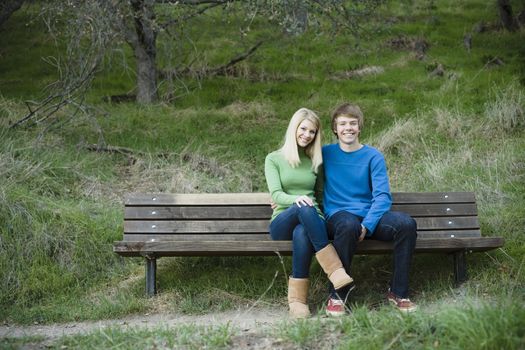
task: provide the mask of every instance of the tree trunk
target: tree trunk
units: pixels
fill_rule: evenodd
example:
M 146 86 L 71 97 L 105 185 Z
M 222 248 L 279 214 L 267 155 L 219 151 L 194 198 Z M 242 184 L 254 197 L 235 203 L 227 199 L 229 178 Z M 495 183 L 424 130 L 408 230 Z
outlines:
M 306 4 L 300 3 L 297 7 L 296 9 L 295 16 L 297 24 L 297 33 L 295 34 L 302 34 L 307 31 L 308 19 L 308 11 L 305 5 Z
M 504 27 L 509 31 L 514 31 L 518 28 L 517 27 L 515 20 L 512 13 L 512 7 L 510 3 L 510 0 L 497 0 L 497 4 L 501 21 Z
M 130 41 L 130 44 L 133 48 L 137 66 L 137 102 L 142 103 L 150 103 L 157 100 L 157 79 L 156 56 L 156 38 L 157 34 L 155 28 L 154 0 L 131 0 L 131 5 L 134 23 L 135 32 Z
M 285 33 L 293 35 L 301 35 L 307 30 L 308 18 L 308 11 L 307 4 L 302 0 L 283 0 L 283 5 L 287 14 L 288 20 L 284 29 Z
M 8 20 L 12 13 L 19 9 L 24 1 L 25 0 L 2 0 L 0 3 L 0 28 L 4 22 Z

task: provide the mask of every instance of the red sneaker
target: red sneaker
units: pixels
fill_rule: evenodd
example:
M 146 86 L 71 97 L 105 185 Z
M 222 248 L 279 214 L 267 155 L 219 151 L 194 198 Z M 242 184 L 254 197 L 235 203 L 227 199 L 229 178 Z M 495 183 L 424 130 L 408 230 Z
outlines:
M 342 300 L 329 298 L 325 311 L 328 316 L 333 316 L 337 317 L 344 316 L 346 313 L 345 305 L 343 301 Z
M 407 313 L 413 312 L 413 311 L 417 310 L 417 305 L 414 303 L 409 300 L 411 299 L 405 298 L 401 298 L 397 296 L 389 290 L 387 294 L 387 300 L 392 304 L 399 310 L 402 312 Z

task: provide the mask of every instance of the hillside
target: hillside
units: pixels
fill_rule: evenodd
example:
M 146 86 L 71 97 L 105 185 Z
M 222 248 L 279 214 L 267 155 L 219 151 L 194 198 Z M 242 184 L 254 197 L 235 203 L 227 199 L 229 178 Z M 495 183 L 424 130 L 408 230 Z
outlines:
M 459 288 L 452 288 L 451 257 L 419 254 L 414 260 L 411 296 L 425 310 L 415 318 L 402 318 L 380 305 L 390 269 L 388 256 L 357 257 L 354 274 L 359 286 L 353 295 L 354 317 L 339 323 L 312 321 L 288 325 L 287 331 L 269 333 L 291 347 L 321 348 L 319 341 L 332 332 L 342 335 L 332 343 L 347 349 L 359 346 L 377 347 L 520 348 L 525 342 L 525 275 L 525 156 L 525 28 L 510 33 L 499 26 L 496 5 L 477 0 L 435 2 L 419 0 L 388 3 L 375 14 L 366 33 L 359 40 L 348 34 L 310 30 L 299 36 L 285 35 L 262 19 L 252 21 L 249 33 L 239 39 L 240 13 L 233 11 L 226 17 L 218 10 L 195 19 L 186 29 L 191 40 L 179 45 L 195 48 L 195 70 L 220 65 L 265 38 L 258 50 L 225 76 L 199 77 L 194 72 L 162 85 L 160 102 L 143 106 L 134 102 L 108 103 L 108 96 L 133 93 L 135 84 L 132 50 L 122 41 L 112 47 L 85 98 L 85 113 L 72 114 L 67 108 L 58 111 L 54 125 L 46 122 L 9 128 L 28 113 L 29 101 L 43 101 L 48 87 L 59 75 L 51 57 L 63 57 L 65 38 L 51 38 L 39 14 L 43 5 L 39 1 L 26 4 L 0 28 L 0 286 L 0 322 L 24 324 L 110 319 L 148 313 L 202 314 L 246 308 L 251 305 L 285 308 L 286 272 L 291 267 L 290 259 L 264 258 L 161 258 L 158 273 L 162 294 L 150 300 L 144 297 L 144 269 L 141 259 L 123 259 L 112 253 L 112 242 L 122 237 L 122 196 L 127 192 L 266 192 L 263 168 L 265 155 L 279 146 L 292 113 L 300 107 L 312 108 L 322 116 L 325 142 L 332 142 L 328 114 L 341 101 L 357 102 L 366 114 L 362 141 L 385 152 L 393 191 L 474 191 L 477 197 L 483 235 L 506 237 L 505 248 L 487 253 L 468 255 L 470 280 Z M 320 266 L 313 264 L 311 305 L 321 309 L 325 300 L 325 286 Z M 159 36 L 160 67 L 169 68 L 176 51 Z M 210 346 L 225 347 L 238 330 L 218 327 L 223 341 Z M 2 339 L 3 345 L 16 347 L 32 340 Z M 99 335 L 76 348 L 94 346 L 104 337 Z M 512 1 L 516 13 L 523 10 L 519 1 Z M 465 35 L 471 35 L 471 47 L 465 47 Z M 56 342 L 74 347 L 75 340 Z M 166 93 L 170 84 L 177 96 Z M 456 299 L 468 306 L 457 308 Z M 189 269 L 197 276 L 188 280 Z

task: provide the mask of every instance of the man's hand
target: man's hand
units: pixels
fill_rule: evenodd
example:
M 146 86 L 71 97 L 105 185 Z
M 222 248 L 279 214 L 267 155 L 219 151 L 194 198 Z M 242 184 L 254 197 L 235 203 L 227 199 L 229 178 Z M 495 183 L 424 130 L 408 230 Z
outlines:
M 358 240 L 359 242 L 363 241 L 366 235 L 367 231 L 366 227 L 365 226 L 361 224 L 361 233 Z
M 270 200 L 270 205 L 272 210 L 275 210 L 277 208 L 277 204 L 274 203 L 273 200 Z
M 312 199 L 309 197 L 305 195 L 301 196 L 296 199 L 295 204 L 297 204 L 298 207 L 305 206 L 312 206 L 314 205 Z

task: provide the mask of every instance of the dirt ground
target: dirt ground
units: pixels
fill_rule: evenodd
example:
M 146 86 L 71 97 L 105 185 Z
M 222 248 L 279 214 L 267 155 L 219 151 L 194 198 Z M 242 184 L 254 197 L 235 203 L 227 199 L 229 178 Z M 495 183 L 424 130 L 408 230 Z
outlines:
M 0 325 L 0 340 L 6 338 L 16 338 L 37 336 L 43 338 L 41 342 L 29 344 L 23 348 L 46 348 L 60 337 L 88 333 L 109 327 L 118 327 L 123 330 L 141 328 L 149 329 L 162 327 L 173 328 L 186 324 L 191 324 L 205 326 L 215 326 L 229 324 L 241 332 L 232 339 L 235 348 L 252 349 L 279 348 L 277 339 L 268 339 L 264 334 L 264 330 L 276 325 L 280 322 L 287 319 L 287 308 L 256 308 L 247 312 L 233 311 L 202 315 L 152 314 L 148 314 L 131 316 L 120 319 L 78 322 L 44 325 L 36 324 L 28 326 L 13 325 L 7 324 Z

